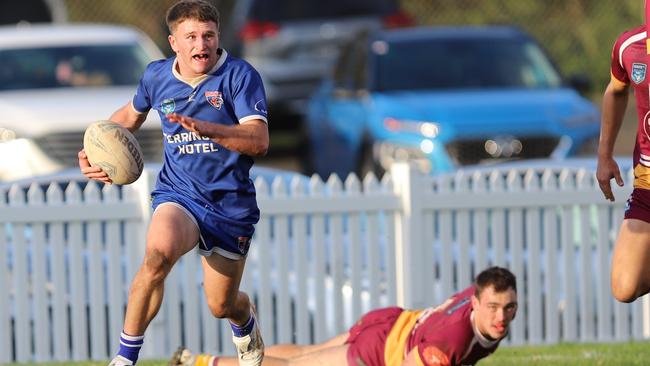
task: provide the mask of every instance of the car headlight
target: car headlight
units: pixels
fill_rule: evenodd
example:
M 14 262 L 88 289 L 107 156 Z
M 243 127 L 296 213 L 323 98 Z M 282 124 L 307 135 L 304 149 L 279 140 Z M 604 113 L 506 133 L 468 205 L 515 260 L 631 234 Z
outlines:
M 425 137 L 433 139 L 437 137 L 440 133 L 440 126 L 438 123 L 427 121 L 422 121 L 402 119 L 388 117 L 384 119 L 384 126 L 387 130 L 395 132 L 407 132 L 419 134 Z
M 432 169 L 432 163 L 427 156 L 434 150 L 434 143 L 430 140 L 424 139 L 420 144 L 419 148 L 417 147 L 400 145 L 389 142 L 376 142 L 373 146 L 373 153 L 376 160 L 384 170 L 389 170 L 392 164 L 396 162 L 407 162 L 414 163 L 421 172 L 428 174 Z
M 0 127 L 0 143 L 10 141 L 16 139 L 16 133 L 12 130 L 5 128 Z

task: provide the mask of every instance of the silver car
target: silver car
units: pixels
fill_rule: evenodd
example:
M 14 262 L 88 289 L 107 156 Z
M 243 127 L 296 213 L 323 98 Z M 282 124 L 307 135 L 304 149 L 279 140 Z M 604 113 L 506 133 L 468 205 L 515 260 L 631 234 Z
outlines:
M 0 181 L 54 172 L 77 164 L 77 152 L 82 148 L 83 136 L 86 127 L 95 120 L 108 119 L 113 111 L 125 104 L 132 98 L 142 73 L 149 62 L 163 57 L 162 53 L 148 37 L 141 32 L 128 27 L 101 25 L 48 25 L 24 25 L 0 27 L 0 108 L 3 112 L 0 123 Z M 162 143 L 160 122 L 156 113 L 149 113 L 149 119 L 136 134 L 144 153 L 146 161 L 160 161 L 162 156 Z

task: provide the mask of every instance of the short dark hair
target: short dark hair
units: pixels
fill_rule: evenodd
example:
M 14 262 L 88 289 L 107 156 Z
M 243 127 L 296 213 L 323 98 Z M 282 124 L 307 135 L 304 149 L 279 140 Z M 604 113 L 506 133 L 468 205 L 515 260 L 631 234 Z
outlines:
M 168 9 L 166 16 L 166 23 L 170 33 L 172 33 L 177 24 L 188 19 L 195 19 L 202 22 L 206 22 L 213 21 L 219 29 L 219 11 L 211 2 L 204 0 L 180 0 Z
M 498 266 L 494 266 L 484 270 L 477 275 L 475 281 L 475 296 L 479 297 L 483 290 L 489 287 L 493 287 L 495 292 L 499 293 L 511 289 L 517 292 L 515 275 L 507 269 Z

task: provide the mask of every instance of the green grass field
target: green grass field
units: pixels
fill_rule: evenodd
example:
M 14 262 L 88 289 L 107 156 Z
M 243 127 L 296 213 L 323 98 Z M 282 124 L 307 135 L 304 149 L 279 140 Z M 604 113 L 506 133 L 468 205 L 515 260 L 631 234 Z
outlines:
M 613 366 L 638 366 L 650 364 L 650 343 L 620 343 L 618 344 L 565 344 L 553 346 L 523 347 L 503 347 L 497 350 L 494 355 L 480 362 L 479 366 L 543 366 L 558 366 L 562 365 L 571 366 L 598 366 L 602 365 Z
M 619 344 L 566 344 L 554 346 L 522 347 L 502 347 L 492 356 L 482 361 L 477 365 L 484 366 L 582 366 L 645 366 L 650 364 L 650 343 L 621 343 Z M 108 362 L 82 362 L 78 363 L 61 363 L 27 364 L 32 366 L 105 366 Z M 141 361 L 137 366 L 165 366 L 167 361 Z M 2 366 L 18 366 L 18 364 L 2 364 Z

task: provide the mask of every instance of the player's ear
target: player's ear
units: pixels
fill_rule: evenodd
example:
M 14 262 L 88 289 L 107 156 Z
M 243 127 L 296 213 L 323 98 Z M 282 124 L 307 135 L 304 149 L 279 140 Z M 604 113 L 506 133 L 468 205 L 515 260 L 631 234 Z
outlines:
M 175 53 L 178 52 L 177 50 L 175 37 L 174 36 L 170 34 L 168 37 L 168 40 L 171 48 Z
M 477 295 L 472 295 L 471 297 L 471 301 L 473 309 L 478 309 L 479 305 L 479 299 L 475 296 Z

